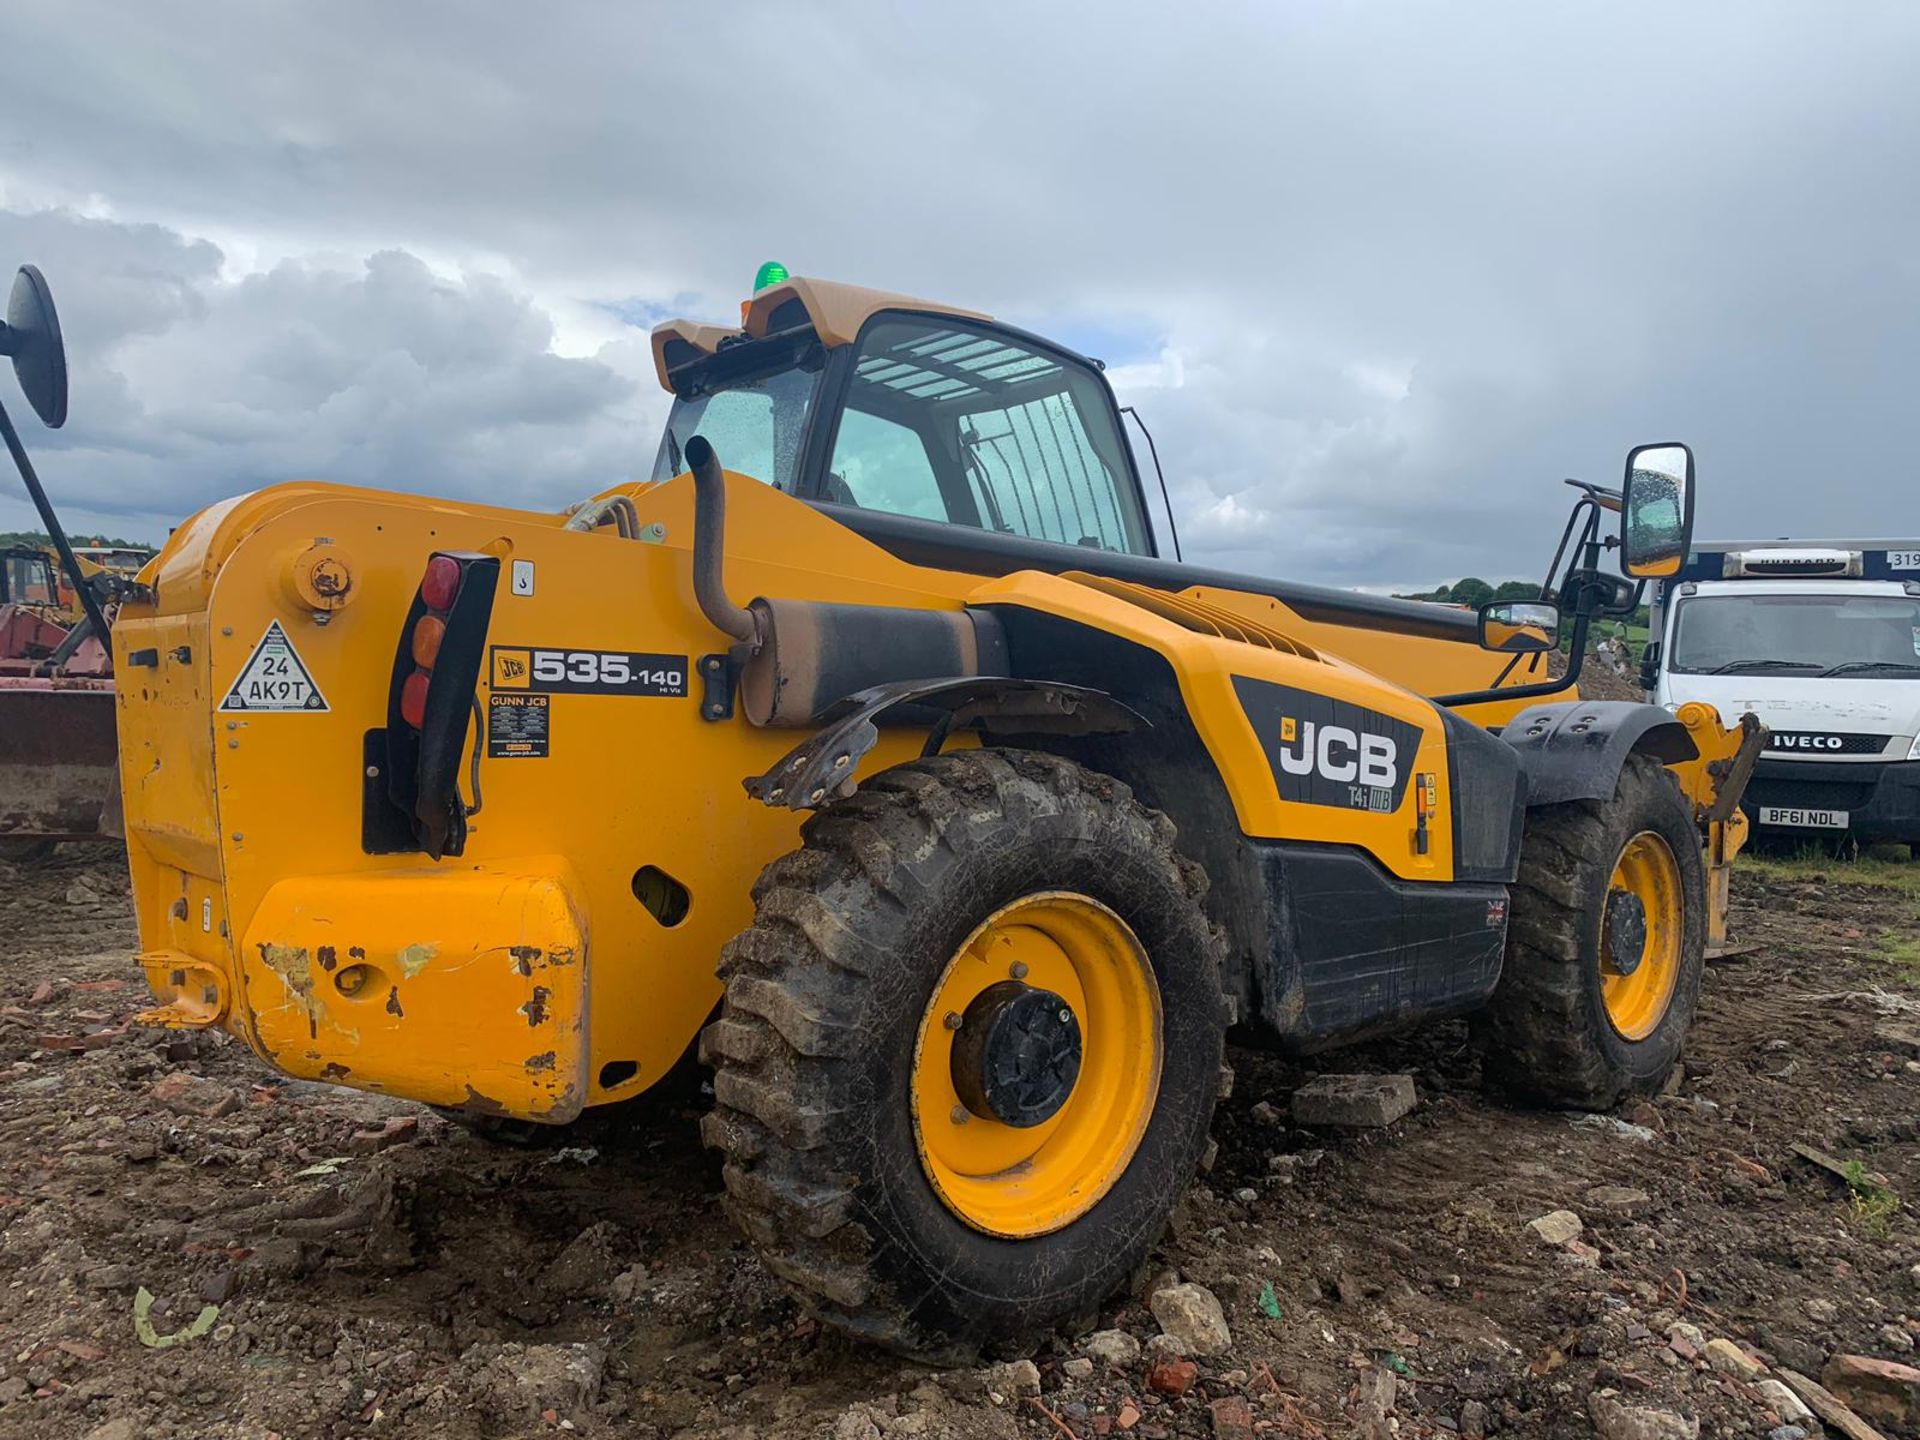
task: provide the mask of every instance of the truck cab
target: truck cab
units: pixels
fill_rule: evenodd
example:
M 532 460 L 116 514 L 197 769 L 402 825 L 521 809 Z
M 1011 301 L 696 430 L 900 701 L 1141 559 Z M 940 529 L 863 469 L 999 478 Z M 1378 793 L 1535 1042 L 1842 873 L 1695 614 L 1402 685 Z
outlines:
M 1696 545 L 1681 573 L 1658 587 L 1651 612 L 1649 645 L 1641 677 L 1651 700 L 1672 710 L 1693 700 L 1710 703 L 1727 719 L 1751 710 L 1771 731 L 1743 804 L 1761 834 L 1790 839 L 1920 844 L 1920 540 L 1813 541 L 1725 542 Z

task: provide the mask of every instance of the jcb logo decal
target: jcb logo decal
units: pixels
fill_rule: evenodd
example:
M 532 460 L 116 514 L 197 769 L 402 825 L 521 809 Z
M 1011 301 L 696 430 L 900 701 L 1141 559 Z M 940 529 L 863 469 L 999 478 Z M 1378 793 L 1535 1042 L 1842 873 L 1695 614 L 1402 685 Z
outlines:
M 1282 800 L 1386 813 L 1398 811 L 1404 799 L 1410 770 L 1422 733 L 1418 726 L 1352 703 L 1274 683 L 1236 676 L 1236 692 L 1269 760 Z
M 1393 787 L 1398 779 L 1398 744 L 1389 735 L 1355 731 L 1344 726 L 1306 722 L 1297 724 L 1293 717 L 1284 717 L 1280 730 L 1283 747 L 1277 757 L 1284 771 L 1297 775 L 1318 774 L 1332 781 L 1359 783 L 1371 787 Z

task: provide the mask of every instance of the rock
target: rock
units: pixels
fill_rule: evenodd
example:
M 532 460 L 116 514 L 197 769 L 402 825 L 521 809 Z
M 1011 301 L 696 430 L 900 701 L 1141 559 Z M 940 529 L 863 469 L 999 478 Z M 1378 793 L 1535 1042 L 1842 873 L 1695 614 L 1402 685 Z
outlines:
M 1748 1382 L 1763 1374 L 1764 1367 L 1735 1342 L 1721 1336 L 1708 1341 L 1702 1353 L 1712 1369 Z
M 1458 1419 L 1460 1434 L 1471 1440 L 1481 1440 L 1485 1436 L 1488 1414 L 1487 1407 L 1479 1400 L 1470 1400 L 1462 1405 Z
M 1040 1394 L 1040 1377 L 1037 1365 L 1029 1358 L 988 1366 L 983 1373 L 983 1378 L 990 1392 L 1006 1397 L 1022 1397 Z
M 1258 1201 L 1259 1197 L 1257 1190 L 1247 1187 L 1243 1187 L 1235 1190 L 1233 1198 L 1235 1202 L 1244 1205 L 1251 1205 Z
M 1187 1347 L 1175 1337 L 1162 1333 L 1150 1337 L 1145 1344 L 1143 1352 L 1145 1362 L 1148 1368 L 1168 1360 L 1191 1358 Z
M 1911 1351 L 1916 1347 L 1912 1334 L 1903 1326 L 1894 1323 L 1881 1326 L 1878 1333 L 1883 1344 L 1891 1350 L 1902 1353 Z
M 1809 1432 L 1798 1424 L 1787 1423 L 1776 1427 L 1768 1432 L 1768 1440 L 1808 1440 Z
M 417 1116 L 391 1116 L 380 1129 L 355 1132 L 350 1139 L 348 1148 L 351 1154 L 370 1155 L 395 1145 L 408 1142 L 416 1138 L 419 1124 Z
M 1703 1351 L 1707 1343 L 1704 1333 L 1696 1326 L 1688 1322 L 1680 1321 L 1671 1325 L 1667 1331 L 1670 1342 L 1683 1344 L 1696 1352 Z
M 1785 1384 L 1805 1402 L 1822 1424 L 1848 1440 L 1885 1440 L 1878 1430 L 1869 1424 L 1822 1386 L 1809 1378 L 1789 1369 L 1782 1368 L 1778 1373 Z
M 1813 1419 L 1812 1413 L 1797 1395 L 1778 1379 L 1764 1378 L 1754 1382 L 1755 1392 L 1760 1395 L 1767 1406 L 1785 1422 L 1795 1422 Z
M 1251 1108 L 1251 1117 L 1257 1122 L 1264 1125 L 1279 1125 L 1283 1118 L 1279 1109 L 1266 1099 L 1255 1103 Z
M 66 903 L 72 906 L 98 906 L 105 898 L 89 886 L 83 877 L 74 881 L 65 892 Z
M 1151 1310 L 1164 1332 L 1180 1342 L 1189 1354 L 1208 1357 L 1226 1350 L 1231 1344 L 1230 1331 L 1219 1301 L 1208 1289 L 1191 1283 L 1169 1287 L 1154 1294 L 1149 1302 Z
M 1632 1214 L 1644 1209 L 1651 1203 L 1651 1196 L 1645 1191 L 1629 1187 L 1604 1185 L 1591 1188 L 1583 1195 L 1584 1202 L 1589 1209 L 1606 1211 L 1618 1214 Z
M 1210 1407 L 1213 1431 L 1216 1440 L 1254 1440 L 1253 1418 L 1249 1404 L 1244 1398 L 1234 1395 L 1214 1400 Z
M 0 1405 L 8 1405 L 28 1398 L 32 1388 L 25 1379 L 19 1376 L 11 1376 L 0 1380 Z
M 614 1247 L 620 1235 L 620 1228 L 611 1221 L 600 1221 L 589 1226 L 570 1241 L 541 1276 L 542 1288 L 555 1295 L 575 1297 L 598 1293 L 607 1288 L 619 1271 L 614 1256 Z
M 1094 1373 L 1096 1363 L 1091 1359 L 1081 1355 L 1063 1361 L 1060 1368 L 1062 1373 L 1070 1378 L 1078 1380 L 1086 1379 Z
M 1576 1239 L 1567 1241 L 1563 1248 L 1569 1261 L 1584 1268 L 1597 1268 L 1600 1264 L 1603 1254 L 1597 1247 Z
M 142 1432 L 138 1423 L 130 1417 L 119 1417 L 108 1421 L 86 1432 L 85 1440 L 141 1440 Z
M 852 1406 L 837 1419 L 832 1432 L 832 1440 L 880 1440 L 882 1432 L 867 1406 L 857 1404 Z
M 1198 1378 L 1198 1367 L 1193 1361 L 1182 1359 L 1167 1359 L 1155 1363 L 1147 1372 L 1145 1379 L 1146 1388 L 1158 1394 L 1175 1397 L 1185 1395 Z
M 1130 1334 L 1118 1329 L 1108 1329 L 1091 1333 L 1081 1344 L 1082 1353 L 1096 1362 L 1117 1369 L 1125 1369 L 1139 1360 L 1141 1353 L 1140 1343 Z
M 125 1290 L 134 1287 L 136 1281 L 132 1270 L 124 1264 L 111 1263 L 89 1269 L 82 1277 L 88 1288 L 107 1290 Z
M 1833 1324 L 1839 1317 L 1839 1308 L 1836 1303 L 1829 1299 L 1817 1297 L 1806 1300 L 1804 1308 L 1809 1318 L 1820 1324 Z
M 500 1408 L 533 1416 L 549 1408 L 563 1415 L 584 1415 L 599 1394 L 605 1370 L 605 1352 L 597 1344 L 574 1343 L 524 1346 L 507 1345 L 488 1363 L 486 1373 L 487 1387 Z
M 1629 1406 L 1602 1392 L 1594 1392 L 1588 1399 L 1589 1415 L 1602 1440 L 1697 1440 L 1700 1432 L 1699 1422 L 1670 1411 L 1646 1407 Z
M 1821 1382 L 1834 1398 L 1870 1421 L 1880 1421 L 1908 1431 L 1920 1426 L 1920 1370 L 1904 1364 L 1864 1356 L 1843 1354 L 1832 1356 L 1822 1371 Z
M 1411 1075 L 1321 1075 L 1298 1088 L 1292 1096 L 1292 1115 L 1297 1123 L 1316 1127 L 1379 1127 L 1391 1124 L 1408 1113 L 1418 1100 Z
M 182 1071 L 175 1071 L 165 1076 L 150 1089 L 149 1097 L 165 1109 L 175 1114 L 212 1118 L 223 1116 L 238 1110 L 241 1104 L 240 1097 L 233 1089 L 216 1081 Z
M 652 1280 L 646 1265 L 636 1264 L 616 1275 L 610 1284 L 609 1291 L 611 1298 L 620 1303 L 630 1303 L 640 1295 Z
M 1554 1245 L 1563 1245 L 1577 1238 L 1583 1231 L 1583 1223 L 1580 1217 L 1572 1211 L 1556 1210 L 1538 1217 L 1528 1223 L 1528 1227 L 1544 1242 Z

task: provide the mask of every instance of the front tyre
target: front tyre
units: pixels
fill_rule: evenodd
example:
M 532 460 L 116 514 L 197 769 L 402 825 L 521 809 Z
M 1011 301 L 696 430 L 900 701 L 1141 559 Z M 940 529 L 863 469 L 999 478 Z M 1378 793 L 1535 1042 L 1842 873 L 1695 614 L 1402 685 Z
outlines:
M 1115 780 L 1042 753 L 976 750 L 923 759 L 883 773 L 803 827 L 804 848 L 771 864 L 755 888 L 756 921 L 724 951 L 725 1011 L 703 1038 L 717 1097 L 703 1134 L 724 1156 L 729 1209 L 769 1264 L 832 1324 L 900 1351 L 951 1359 L 1085 1315 L 1126 1281 L 1162 1229 L 1202 1152 L 1219 1086 L 1226 1013 L 1219 985 L 1220 940 L 1203 915 L 1204 876 L 1173 851 L 1174 827 Z
M 1624 766 L 1611 799 L 1542 807 L 1527 814 L 1519 877 L 1513 889 L 1504 972 L 1481 1025 L 1488 1078 L 1526 1101 L 1562 1108 L 1607 1109 L 1631 1095 L 1656 1093 L 1677 1062 L 1695 1011 L 1704 967 L 1706 888 L 1700 841 L 1687 802 L 1665 769 L 1648 756 L 1633 755 Z

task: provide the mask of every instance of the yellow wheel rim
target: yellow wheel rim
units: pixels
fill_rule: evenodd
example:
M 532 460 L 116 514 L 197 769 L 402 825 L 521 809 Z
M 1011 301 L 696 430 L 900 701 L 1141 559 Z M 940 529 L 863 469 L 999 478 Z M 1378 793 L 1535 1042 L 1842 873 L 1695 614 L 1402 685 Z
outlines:
M 949 961 L 923 1014 L 916 1042 L 911 1101 L 918 1150 L 925 1173 L 946 1207 L 975 1230 L 1008 1238 L 1030 1238 L 1063 1228 L 1093 1208 L 1127 1169 L 1151 1117 L 1163 1066 L 1160 992 L 1145 950 L 1125 920 L 1094 899 L 1067 892 L 1042 892 L 1005 906 L 976 928 Z M 1078 1023 L 1081 1044 L 1079 1072 L 1059 1109 L 1036 1125 L 1019 1127 L 967 1110 L 953 1076 L 954 1024 L 983 991 L 1010 979 L 1057 995 Z
M 1602 924 L 1600 949 L 1603 996 L 1609 1021 L 1623 1038 L 1638 1041 L 1653 1033 L 1666 1013 L 1680 973 L 1683 913 L 1679 867 L 1667 842 L 1655 832 L 1641 831 L 1626 842 L 1612 874 Z M 1620 903 L 1625 896 L 1636 902 L 1644 921 L 1644 936 L 1633 922 L 1633 909 Z

